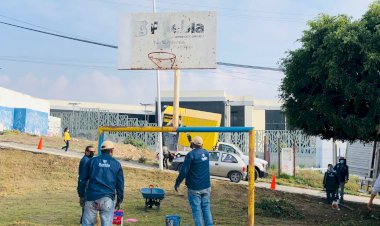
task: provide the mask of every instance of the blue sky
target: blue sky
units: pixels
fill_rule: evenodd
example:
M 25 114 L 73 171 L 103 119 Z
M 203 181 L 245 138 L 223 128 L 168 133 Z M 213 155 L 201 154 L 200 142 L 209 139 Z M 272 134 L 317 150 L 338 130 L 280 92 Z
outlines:
M 117 50 L 59 38 L 14 28 L 0 24 L 0 77 L 0 86 L 23 92 L 40 98 L 132 104 L 143 102 L 153 103 L 156 95 L 155 71 L 117 71 Z M 232 63 L 276 67 L 287 51 L 299 47 L 297 40 L 307 28 L 307 22 L 321 13 L 333 15 L 346 14 L 358 19 L 366 11 L 372 0 L 261 0 L 241 0 L 237 1 L 225 0 L 216 1 L 156 0 L 157 12 L 200 11 L 198 10 L 217 11 L 217 61 Z M 6 22 L 106 43 L 117 45 L 119 17 L 129 13 L 152 12 L 152 0 L 1 0 L 0 21 Z M 230 95 L 249 95 L 261 99 L 272 99 L 278 97 L 278 88 L 284 74 L 278 72 L 243 69 L 220 66 L 215 70 L 190 70 L 182 71 L 181 80 L 181 90 L 224 90 Z M 173 90 L 173 72 L 163 71 L 161 75 L 161 85 L 163 90 Z

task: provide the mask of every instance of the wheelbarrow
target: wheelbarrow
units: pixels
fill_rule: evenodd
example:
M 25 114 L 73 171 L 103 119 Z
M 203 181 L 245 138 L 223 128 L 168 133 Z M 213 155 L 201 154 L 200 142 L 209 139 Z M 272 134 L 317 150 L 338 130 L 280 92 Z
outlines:
M 140 191 L 142 195 L 145 200 L 145 206 L 144 210 L 147 211 L 153 207 L 155 205 L 158 212 L 160 209 L 160 201 L 164 199 L 165 195 L 165 191 L 163 189 L 159 188 L 154 188 L 153 184 L 152 186 L 151 184 L 148 188 L 141 188 Z

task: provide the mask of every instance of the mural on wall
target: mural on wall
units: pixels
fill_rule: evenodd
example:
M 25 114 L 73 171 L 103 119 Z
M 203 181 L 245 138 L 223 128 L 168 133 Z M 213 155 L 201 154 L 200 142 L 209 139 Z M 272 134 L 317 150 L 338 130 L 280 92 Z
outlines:
M 25 125 L 26 109 L 24 108 L 15 108 L 14 110 L 14 114 L 13 129 L 21 131 L 21 132 L 25 132 Z
M 41 112 L 29 109 L 26 109 L 26 113 L 25 122 L 24 132 L 27 133 L 39 135 L 45 135 L 47 134 L 48 126 L 48 114 L 44 112 Z
M 14 111 L 14 109 L 12 108 L 4 107 L 0 106 L 0 121 L 1 127 L 5 130 L 9 130 L 13 129 Z

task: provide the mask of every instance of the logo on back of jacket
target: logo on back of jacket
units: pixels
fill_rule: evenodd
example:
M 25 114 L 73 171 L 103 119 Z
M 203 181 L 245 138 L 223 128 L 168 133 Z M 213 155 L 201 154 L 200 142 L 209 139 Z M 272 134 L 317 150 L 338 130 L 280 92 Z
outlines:
M 208 159 L 206 155 L 205 157 L 205 154 L 202 154 L 202 159 L 201 157 L 202 161 L 206 161 Z
M 110 165 L 111 164 L 107 163 L 107 160 L 103 160 L 102 159 L 103 163 L 99 162 L 99 167 L 110 167 Z

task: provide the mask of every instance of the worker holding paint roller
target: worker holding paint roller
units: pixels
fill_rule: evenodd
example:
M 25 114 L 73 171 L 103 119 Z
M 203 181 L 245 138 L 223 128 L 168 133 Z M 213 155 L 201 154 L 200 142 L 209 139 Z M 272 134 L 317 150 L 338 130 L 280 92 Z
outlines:
M 114 144 L 110 141 L 104 141 L 101 146 L 101 155 L 93 158 L 89 162 L 87 171 L 85 171 L 83 176 L 78 183 L 78 192 L 81 199 L 85 198 L 85 202 L 82 223 L 83 226 L 94 225 L 96 221 L 96 217 L 98 212 L 100 213 L 101 226 L 111 226 L 112 224 L 114 213 L 114 208 L 119 210 L 124 197 L 124 180 L 123 171 L 120 162 L 119 162 L 113 158 Z M 87 180 L 89 181 L 86 190 L 86 184 Z M 116 205 L 114 202 L 116 197 Z
M 186 155 L 183 165 L 177 178 L 174 187 L 175 191 L 177 191 L 182 181 L 186 178 L 186 185 L 188 189 L 188 198 L 192 211 L 193 218 L 195 226 L 202 226 L 202 213 L 203 215 L 204 226 L 213 226 L 213 221 L 212 216 L 210 208 L 210 201 L 211 185 L 210 181 L 209 158 L 209 152 L 203 149 L 203 139 L 199 136 L 195 136 L 191 143 L 191 144 L 194 149 Z

